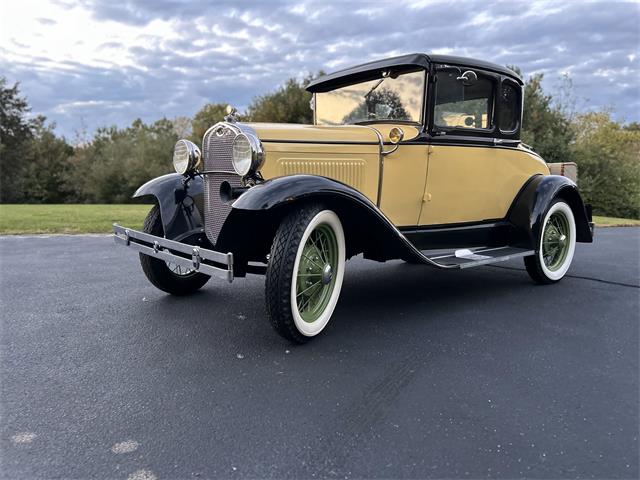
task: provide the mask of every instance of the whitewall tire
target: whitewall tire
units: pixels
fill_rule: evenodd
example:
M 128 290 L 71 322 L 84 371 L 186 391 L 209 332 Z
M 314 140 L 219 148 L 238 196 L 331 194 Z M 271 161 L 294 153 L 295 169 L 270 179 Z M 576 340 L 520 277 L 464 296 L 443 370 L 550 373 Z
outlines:
M 276 331 L 289 340 L 302 343 L 322 332 L 330 320 L 339 298 L 344 275 L 346 251 L 344 230 L 337 214 L 319 205 L 309 205 L 294 211 L 285 218 L 278 229 L 272 246 L 266 278 L 266 306 L 270 320 Z
M 571 265 L 575 251 L 576 239 L 576 228 L 575 219 L 570 206 L 559 198 L 551 204 L 544 218 L 538 240 L 538 248 L 535 255 L 525 258 L 525 266 L 532 279 L 539 283 L 546 284 L 555 283 L 563 278 Z

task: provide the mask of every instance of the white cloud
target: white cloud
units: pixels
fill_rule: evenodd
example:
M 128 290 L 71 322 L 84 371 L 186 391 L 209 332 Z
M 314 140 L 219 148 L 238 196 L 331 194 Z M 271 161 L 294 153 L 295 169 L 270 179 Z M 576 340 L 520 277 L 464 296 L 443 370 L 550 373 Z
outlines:
M 10 82 L 19 81 L 34 110 L 58 122 L 59 130 L 69 135 L 84 122 L 91 129 L 113 123 L 124 126 L 139 116 L 148 121 L 165 116 L 192 115 L 206 102 L 219 101 L 244 106 L 255 96 L 279 86 L 287 78 L 321 70 L 330 71 L 385 56 L 420 51 L 477 57 L 499 63 L 519 66 L 525 74 L 545 73 L 546 88 L 553 88 L 564 71 L 574 76 L 575 95 L 589 100 L 592 107 L 612 105 L 622 118 L 639 120 L 638 63 L 640 13 L 637 4 L 621 3 L 489 2 L 478 0 L 454 4 L 433 0 L 368 1 L 356 0 L 347 3 L 336 0 L 206 1 L 141 0 L 121 2 L 110 0 L 22 0 L 14 2 L 0 2 L 0 71 Z

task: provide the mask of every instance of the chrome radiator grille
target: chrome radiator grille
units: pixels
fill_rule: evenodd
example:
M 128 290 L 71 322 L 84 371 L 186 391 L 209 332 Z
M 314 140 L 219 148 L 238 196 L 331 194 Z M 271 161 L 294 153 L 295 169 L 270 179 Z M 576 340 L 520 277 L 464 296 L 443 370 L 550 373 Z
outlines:
M 215 245 L 223 225 L 231 210 L 231 203 L 223 203 L 219 193 L 222 182 L 227 181 L 233 187 L 242 186 L 241 178 L 234 170 L 232 163 L 232 144 L 236 134 L 231 128 L 222 125 L 208 130 L 203 140 L 204 178 L 205 230 L 207 237 Z

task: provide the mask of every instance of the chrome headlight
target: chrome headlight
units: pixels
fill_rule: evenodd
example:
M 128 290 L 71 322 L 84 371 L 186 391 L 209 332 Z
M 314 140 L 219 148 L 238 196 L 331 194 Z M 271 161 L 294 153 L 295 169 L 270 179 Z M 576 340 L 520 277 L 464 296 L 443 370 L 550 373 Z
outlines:
M 234 169 L 238 175 L 245 176 L 251 173 L 255 173 L 261 166 L 263 161 L 263 151 L 261 143 L 256 136 L 249 133 L 240 133 L 234 139 L 232 147 L 232 161 Z
M 201 161 L 201 153 L 199 148 L 193 143 L 187 140 L 181 139 L 175 145 L 173 155 L 173 166 L 177 173 L 184 175 L 191 172 L 197 168 Z

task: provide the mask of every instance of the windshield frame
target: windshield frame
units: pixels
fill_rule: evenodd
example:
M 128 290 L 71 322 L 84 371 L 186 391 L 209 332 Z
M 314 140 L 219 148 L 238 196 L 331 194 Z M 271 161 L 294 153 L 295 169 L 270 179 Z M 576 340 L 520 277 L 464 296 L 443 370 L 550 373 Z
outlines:
M 351 123 L 342 123 L 334 125 L 324 124 L 319 124 L 317 120 L 317 93 L 327 93 L 347 87 L 368 82 L 374 80 L 385 79 L 381 70 L 378 77 L 371 79 L 357 81 L 323 92 L 313 92 L 312 102 L 314 106 L 313 111 L 313 122 L 314 126 L 339 126 L 360 125 L 383 124 L 401 124 L 418 126 L 422 132 L 425 128 L 427 115 L 426 113 L 427 99 L 427 87 L 428 86 L 430 70 L 422 67 L 414 68 L 394 70 L 393 74 L 397 74 L 398 77 L 405 74 L 420 72 L 424 73 L 421 90 L 422 94 L 422 100 L 420 110 L 420 121 L 392 119 L 372 120 L 363 120 Z M 383 71 L 389 71 L 387 68 Z

